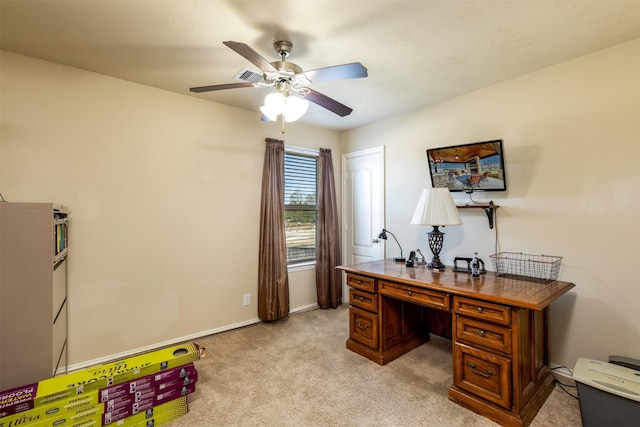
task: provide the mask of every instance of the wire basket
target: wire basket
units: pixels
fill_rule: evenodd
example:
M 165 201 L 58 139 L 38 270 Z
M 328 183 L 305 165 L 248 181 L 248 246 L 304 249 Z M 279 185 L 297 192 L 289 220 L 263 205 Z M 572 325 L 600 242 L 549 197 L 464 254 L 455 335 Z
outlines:
M 490 255 L 497 276 L 540 283 L 550 283 L 557 280 L 559 273 L 562 257 L 558 256 L 536 255 L 527 254 L 512 252 L 503 252 Z

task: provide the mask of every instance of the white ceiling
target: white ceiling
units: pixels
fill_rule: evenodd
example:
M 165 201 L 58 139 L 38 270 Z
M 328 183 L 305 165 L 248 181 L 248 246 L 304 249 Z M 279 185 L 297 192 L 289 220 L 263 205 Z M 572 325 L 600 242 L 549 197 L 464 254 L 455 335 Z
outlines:
M 189 93 L 190 87 L 234 82 L 233 77 L 244 67 L 260 72 L 255 66 L 221 43 L 228 40 L 246 43 L 270 61 L 280 60 L 271 44 L 278 39 L 289 39 L 294 45 L 288 60 L 307 70 L 359 61 L 369 70 L 367 78 L 311 84 L 312 88 L 355 109 L 350 116 L 341 117 L 313 104 L 301 122 L 336 130 L 346 130 L 437 102 L 607 47 L 640 37 L 640 1 L 592 0 L 245 0 L 0 0 L 0 33 L 2 49 L 256 112 L 256 121 L 260 116 L 258 109 L 270 88 L 242 88 L 198 94 Z

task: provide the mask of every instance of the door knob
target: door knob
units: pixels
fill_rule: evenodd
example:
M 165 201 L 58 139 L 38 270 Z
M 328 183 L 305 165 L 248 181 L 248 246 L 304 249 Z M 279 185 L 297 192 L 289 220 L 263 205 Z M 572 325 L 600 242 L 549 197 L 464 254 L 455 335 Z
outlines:
M 379 239 L 376 238 L 372 240 L 372 243 L 379 243 Z

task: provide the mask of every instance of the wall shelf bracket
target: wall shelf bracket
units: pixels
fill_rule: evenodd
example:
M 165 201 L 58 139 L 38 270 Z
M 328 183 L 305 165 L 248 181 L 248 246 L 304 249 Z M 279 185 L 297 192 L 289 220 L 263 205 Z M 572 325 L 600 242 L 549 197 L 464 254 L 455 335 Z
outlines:
M 495 210 L 500 207 L 491 201 L 487 204 L 482 204 L 476 203 L 468 205 L 459 205 L 456 207 L 460 209 L 473 208 L 478 208 L 483 209 L 487 216 L 489 224 L 489 228 L 492 229 L 494 228 L 495 216 Z

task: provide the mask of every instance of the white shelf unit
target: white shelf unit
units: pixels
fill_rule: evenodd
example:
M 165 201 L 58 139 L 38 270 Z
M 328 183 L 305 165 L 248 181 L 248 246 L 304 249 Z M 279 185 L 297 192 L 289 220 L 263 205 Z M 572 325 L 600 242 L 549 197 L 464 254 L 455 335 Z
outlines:
M 64 206 L 51 203 L 16 203 L 2 202 L 0 206 L 0 390 L 5 390 L 36 382 L 66 371 L 67 361 L 67 307 L 68 209 Z

